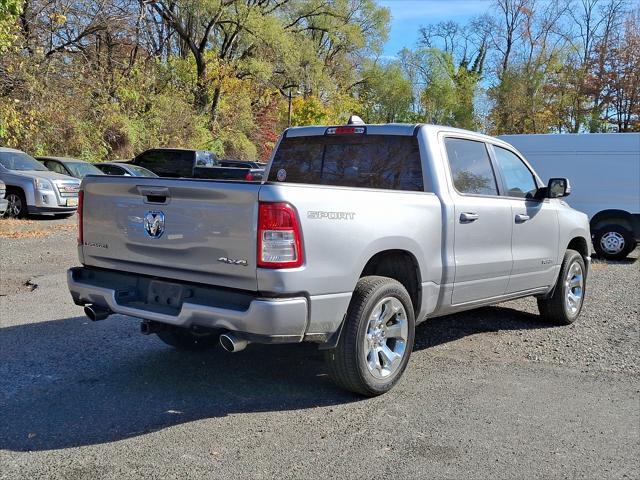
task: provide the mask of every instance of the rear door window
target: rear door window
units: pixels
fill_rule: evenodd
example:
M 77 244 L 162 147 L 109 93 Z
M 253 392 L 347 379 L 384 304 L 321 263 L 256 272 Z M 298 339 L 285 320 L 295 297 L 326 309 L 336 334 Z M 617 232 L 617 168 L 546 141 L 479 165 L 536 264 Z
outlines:
M 464 139 L 452 138 L 445 138 L 445 145 L 454 185 L 457 191 L 464 194 L 487 195 L 498 195 L 497 183 L 486 146 L 484 142 Z
M 117 166 L 109 165 L 103 165 L 103 170 L 106 174 L 111 175 L 125 175 L 126 171 L 122 168 Z
M 350 135 L 295 137 L 283 139 L 276 153 L 269 175 L 269 181 L 274 181 L 368 188 L 414 191 L 424 191 L 420 156 L 417 138 L 412 136 L 382 135 Z
M 212 152 L 206 151 L 196 151 L 196 167 L 215 167 L 217 163 L 216 156 Z

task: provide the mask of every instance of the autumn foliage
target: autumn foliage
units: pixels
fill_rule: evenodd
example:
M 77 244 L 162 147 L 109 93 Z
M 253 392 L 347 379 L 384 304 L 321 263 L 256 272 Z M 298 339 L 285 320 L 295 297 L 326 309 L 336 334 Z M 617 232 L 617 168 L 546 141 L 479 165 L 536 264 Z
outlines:
M 553 3 L 530 0 L 496 0 L 487 6 L 487 13 L 462 25 L 454 22 L 427 23 L 419 30 L 419 42 L 390 58 L 381 56 L 390 23 L 390 12 L 375 0 L 158 0 L 0 0 L 0 143 L 36 154 L 67 155 L 92 160 L 128 158 L 147 148 L 161 146 L 207 148 L 226 158 L 266 160 L 286 125 L 344 123 L 351 114 L 359 114 L 368 122 L 416 122 L 439 123 L 496 133 L 633 131 L 640 129 L 640 15 L 635 3 L 625 0 L 561 0 Z

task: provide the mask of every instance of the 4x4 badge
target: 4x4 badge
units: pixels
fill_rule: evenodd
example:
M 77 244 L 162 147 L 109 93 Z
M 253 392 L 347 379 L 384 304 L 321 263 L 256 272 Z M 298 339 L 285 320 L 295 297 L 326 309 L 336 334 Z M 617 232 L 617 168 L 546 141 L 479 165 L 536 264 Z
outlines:
M 145 230 L 149 237 L 156 239 L 161 237 L 164 232 L 165 228 L 165 214 L 161 211 L 150 211 L 145 214 L 143 224 Z

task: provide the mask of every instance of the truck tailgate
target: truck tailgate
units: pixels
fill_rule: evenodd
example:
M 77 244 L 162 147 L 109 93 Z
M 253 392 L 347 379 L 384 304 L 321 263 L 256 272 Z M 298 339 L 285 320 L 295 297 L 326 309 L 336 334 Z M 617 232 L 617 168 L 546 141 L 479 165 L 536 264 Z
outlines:
M 83 263 L 87 265 L 192 282 L 256 291 L 256 227 L 260 184 L 221 182 L 206 180 L 101 176 L 86 178 L 83 184 L 84 197 L 83 210 L 83 242 L 82 253 Z

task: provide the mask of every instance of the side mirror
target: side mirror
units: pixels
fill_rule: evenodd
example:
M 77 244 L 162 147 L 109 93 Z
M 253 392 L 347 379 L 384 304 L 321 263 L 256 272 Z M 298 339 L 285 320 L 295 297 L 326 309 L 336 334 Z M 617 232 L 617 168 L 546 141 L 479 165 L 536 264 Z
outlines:
M 564 178 L 551 178 L 548 183 L 547 190 L 547 198 L 559 198 L 568 196 L 571 192 L 571 187 L 568 179 Z

